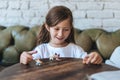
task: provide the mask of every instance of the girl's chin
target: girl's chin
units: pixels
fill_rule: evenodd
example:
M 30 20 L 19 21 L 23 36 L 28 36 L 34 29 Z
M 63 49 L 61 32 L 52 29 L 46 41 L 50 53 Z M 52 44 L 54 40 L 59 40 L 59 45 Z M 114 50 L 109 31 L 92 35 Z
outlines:
M 55 42 L 49 42 L 52 44 L 62 44 L 64 42 L 53 41 Z
M 60 45 L 65 44 L 63 43 L 55 43 L 53 44 Z
M 65 42 L 61 40 L 57 40 L 53 42 L 57 44 L 65 43 Z

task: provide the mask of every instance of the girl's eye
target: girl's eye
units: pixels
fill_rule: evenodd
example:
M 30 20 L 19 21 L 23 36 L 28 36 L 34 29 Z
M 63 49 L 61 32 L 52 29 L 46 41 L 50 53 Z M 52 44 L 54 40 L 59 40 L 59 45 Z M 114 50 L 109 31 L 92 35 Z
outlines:
M 57 28 L 55 28 L 55 30 L 60 30 Z
M 64 29 L 64 31 L 69 31 L 69 29 Z

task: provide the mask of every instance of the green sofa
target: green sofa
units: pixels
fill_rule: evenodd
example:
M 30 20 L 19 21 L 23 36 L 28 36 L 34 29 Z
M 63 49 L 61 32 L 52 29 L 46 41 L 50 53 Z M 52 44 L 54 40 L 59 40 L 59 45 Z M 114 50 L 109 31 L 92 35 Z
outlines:
M 25 26 L 11 26 L 6 28 L 6 27 L 1 26 L 0 29 L 0 65 L 11 65 L 19 62 L 19 58 L 21 53 L 24 51 L 32 50 L 36 45 L 36 36 L 37 36 L 39 32 L 40 26 L 35 26 L 30 28 Z M 115 47 L 116 47 L 120 45 L 120 30 L 118 30 L 114 32 L 108 32 L 104 30 L 100 29 L 89 29 L 83 30 L 75 29 L 75 37 L 76 43 L 82 47 L 85 51 L 90 52 L 92 50 L 97 50 L 103 58 L 105 60 L 109 58 L 113 51 Z

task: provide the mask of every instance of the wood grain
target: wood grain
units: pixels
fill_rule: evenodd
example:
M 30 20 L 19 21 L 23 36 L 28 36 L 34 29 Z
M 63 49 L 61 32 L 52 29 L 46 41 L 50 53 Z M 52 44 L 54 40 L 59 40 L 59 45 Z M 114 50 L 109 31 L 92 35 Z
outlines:
M 104 63 L 99 65 L 87 64 L 89 65 L 83 64 L 81 59 L 69 58 L 61 58 L 61 61 L 49 61 L 49 59 L 43 59 L 43 64 L 40 66 L 36 66 L 34 61 L 32 62 L 28 65 L 24 65 L 19 63 L 9 67 L 5 69 L 0 72 L 0 80 L 82 80 L 84 79 L 86 75 L 90 75 L 97 72 L 113 70 L 117 70 L 119 69 L 105 64 Z

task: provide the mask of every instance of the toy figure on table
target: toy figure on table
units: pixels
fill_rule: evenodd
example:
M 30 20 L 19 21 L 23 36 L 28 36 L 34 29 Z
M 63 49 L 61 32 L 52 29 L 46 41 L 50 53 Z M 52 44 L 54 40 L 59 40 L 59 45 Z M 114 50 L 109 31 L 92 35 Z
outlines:
M 36 61 L 36 66 L 40 66 L 43 62 L 39 59 L 34 60 Z
M 52 60 L 60 61 L 61 59 L 60 58 L 60 54 L 54 53 L 56 54 L 50 55 L 49 60 L 54 61 Z M 36 66 L 40 66 L 43 62 L 39 59 L 36 59 L 35 62 L 36 62 Z
M 54 59 L 58 61 L 62 60 L 60 58 L 60 54 L 54 53 L 56 54 L 50 55 L 49 60 L 53 61 Z

